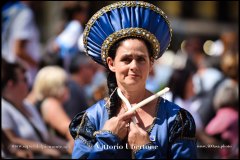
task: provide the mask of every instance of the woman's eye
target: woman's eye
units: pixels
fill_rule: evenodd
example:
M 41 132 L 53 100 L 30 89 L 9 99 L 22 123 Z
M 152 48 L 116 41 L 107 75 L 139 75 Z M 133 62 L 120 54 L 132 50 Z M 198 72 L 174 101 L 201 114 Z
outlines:
M 136 60 L 140 62 L 145 62 L 145 58 L 141 57 Z
M 123 58 L 122 61 L 127 63 L 131 62 L 131 59 L 129 58 Z

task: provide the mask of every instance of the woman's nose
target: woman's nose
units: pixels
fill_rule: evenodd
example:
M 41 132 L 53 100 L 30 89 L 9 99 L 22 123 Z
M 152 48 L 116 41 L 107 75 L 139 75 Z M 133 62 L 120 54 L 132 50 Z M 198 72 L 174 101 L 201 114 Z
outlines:
M 130 65 L 130 69 L 135 70 L 138 68 L 138 65 L 136 60 L 132 60 L 131 64 Z

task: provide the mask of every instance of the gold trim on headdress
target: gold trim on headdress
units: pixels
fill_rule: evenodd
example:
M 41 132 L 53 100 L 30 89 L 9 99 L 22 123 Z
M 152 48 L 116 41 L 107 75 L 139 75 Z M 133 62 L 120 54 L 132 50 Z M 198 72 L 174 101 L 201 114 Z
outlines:
M 107 37 L 104 41 L 101 48 L 101 56 L 104 63 L 106 64 L 106 59 L 108 56 L 108 52 L 110 48 L 114 43 L 120 39 L 127 37 L 139 37 L 148 40 L 151 44 L 154 49 L 152 55 L 153 53 L 153 58 L 157 59 L 158 58 L 158 54 L 160 50 L 160 44 L 157 39 L 153 34 L 146 30 L 142 28 L 127 28 L 120 30 L 116 32 L 115 32 Z

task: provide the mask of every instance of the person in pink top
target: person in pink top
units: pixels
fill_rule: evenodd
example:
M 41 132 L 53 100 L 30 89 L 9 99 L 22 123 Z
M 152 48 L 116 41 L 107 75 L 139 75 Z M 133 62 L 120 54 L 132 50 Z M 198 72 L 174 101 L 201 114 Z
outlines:
M 238 129 L 238 123 L 239 119 L 238 112 L 238 84 L 236 83 L 231 79 L 226 79 L 217 91 L 216 95 L 214 98 L 214 106 L 217 111 L 215 116 L 208 124 L 205 129 L 206 133 L 211 136 L 220 135 L 222 141 L 221 147 L 219 151 L 221 158 L 237 158 L 239 154 L 238 141 L 238 134 L 239 136 Z

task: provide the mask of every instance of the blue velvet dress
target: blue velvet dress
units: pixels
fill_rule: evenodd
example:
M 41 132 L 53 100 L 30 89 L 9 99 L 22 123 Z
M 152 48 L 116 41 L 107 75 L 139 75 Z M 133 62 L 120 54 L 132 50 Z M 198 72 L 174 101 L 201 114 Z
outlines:
M 107 105 L 105 100 L 101 100 L 84 112 L 77 114 L 72 121 L 69 127 L 71 134 L 75 140 L 74 147 L 72 154 L 72 158 L 101 159 L 129 159 L 133 158 L 138 159 L 164 159 L 169 158 L 173 159 L 178 158 L 196 158 L 196 150 L 195 127 L 195 123 L 190 113 L 173 103 L 161 98 L 158 99 L 156 116 L 150 129 L 147 131 L 149 135 L 151 142 L 135 152 L 132 151 L 126 144 L 126 142 L 122 141 L 114 134 L 107 132 L 102 132 L 95 135 L 94 132 L 102 129 L 105 123 L 109 118 L 109 106 Z

